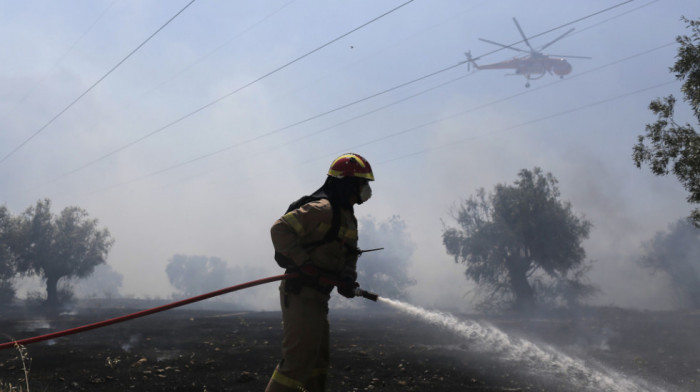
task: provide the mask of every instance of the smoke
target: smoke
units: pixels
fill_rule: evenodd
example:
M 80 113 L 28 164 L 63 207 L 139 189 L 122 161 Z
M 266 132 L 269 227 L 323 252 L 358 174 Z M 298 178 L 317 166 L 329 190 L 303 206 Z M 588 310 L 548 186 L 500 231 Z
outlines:
M 639 263 L 653 273 L 661 273 L 666 275 L 670 280 L 678 301 L 681 305 L 696 308 L 700 307 L 700 230 L 696 229 L 687 219 L 681 219 L 670 225 L 667 232 L 657 232 L 651 240 L 643 244 L 646 254 L 639 259 Z
M 225 261 L 218 257 L 211 257 L 199 255 L 187 255 L 177 254 L 170 258 L 166 268 L 166 272 L 171 285 L 176 289 L 173 298 L 180 299 L 194 296 L 221 289 L 237 284 L 259 279 L 265 275 L 263 269 L 246 266 L 229 266 Z M 217 299 L 221 301 L 231 302 L 238 307 L 253 308 L 258 309 L 266 303 L 260 301 L 261 291 L 254 288 L 237 292 L 232 296 Z
M 407 298 L 407 289 L 417 283 L 410 275 L 408 271 L 411 264 L 411 257 L 415 247 L 408 234 L 406 225 L 400 217 L 396 215 L 384 221 L 377 223 L 373 217 L 364 217 L 360 219 L 360 249 L 385 248 L 378 251 L 362 254 L 358 262 L 358 281 L 364 289 L 392 298 L 403 299 Z
M 83 279 L 75 280 L 73 284 L 73 292 L 75 297 L 80 298 L 121 298 L 120 289 L 124 278 L 122 274 L 114 270 L 110 265 L 105 263 L 97 266 L 89 277 Z

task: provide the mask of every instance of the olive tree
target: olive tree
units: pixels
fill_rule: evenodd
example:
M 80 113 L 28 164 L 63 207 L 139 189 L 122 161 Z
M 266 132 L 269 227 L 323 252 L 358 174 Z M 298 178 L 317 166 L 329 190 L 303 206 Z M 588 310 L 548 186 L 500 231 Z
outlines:
M 37 202 L 35 206 L 30 207 L 20 216 L 19 229 L 20 245 L 17 250 L 18 270 L 26 275 L 37 275 L 46 282 L 46 304 L 54 308 L 61 303 L 58 293 L 58 283 L 60 279 L 81 278 L 90 275 L 96 266 L 105 262 L 113 241 L 108 230 L 98 228 L 98 219 L 90 219 L 86 211 L 78 207 L 65 207 L 58 216 L 51 213 L 51 203 L 48 198 Z
M 662 99 L 656 99 L 650 103 L 649 108 L 657 117 L 656 122 L 646 125 L 646 134 L 638 137 L 638 141 L 633 150 L 633 158 L 637 167 L 641 168 L 642 164 L 648 164 L 655 175 L 666 175 L 672 172 L 690 194 L 687 198 L 689 203 L 700 204 L 700 136 L 690 123 L 683 125 L 676 122 L 674 114 L 677 99 L 671 95 Z M 691 36 L 678 36 L 676 40 L 680 45 L 674 66 L 669 69 L 675 74 L 677 79 L 684 81 L 681 89 L 685 101 L 689 103 L 695 118 L 700 125 L 700 20 L 694 21 L 682 17 L 692 31 Z M 693 209 L 690 217 L 696 226 L 700 227 L 700 209 Z
M 458 227 L 446 227 L 443 233 L 443 242 L 448 254 L 454 256 L 455 262 L 466 264 L 466 277 L 472 279 L 486 294 L 480 305 L 485 308 L 508 306 L 518 310 L 529 310 L 538 302 L 573 303 L 596 291 L 593 287 L 585 283 L 585 273 L 590 267 L 581 244 L 588 236 L 591 223 L 573 213 L 570 203 L 561 201 L 556 179 L 550 174 L 543 174 L 539 167 L 531 171 L 522 169 L 513 185 L 498 184 L 492 193 L 486 194 L 483 188 L 459 205 L 453 215 Z

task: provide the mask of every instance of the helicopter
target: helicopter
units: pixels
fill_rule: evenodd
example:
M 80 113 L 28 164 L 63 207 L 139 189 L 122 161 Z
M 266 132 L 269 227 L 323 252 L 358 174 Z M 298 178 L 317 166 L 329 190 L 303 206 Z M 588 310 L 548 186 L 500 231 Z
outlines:
M 525 87 L 530 87 L 530 81 L 540 79 L 547 73 L 551 75 L 556 75 L 562 78 L 572 72 L 572 66 L 565 58 L 591 59 L 592 57 L 563 55 L 551 55 L 543 54 L 541 51 L 571 33 L 575 29 L 572 28 L 555 39 L 536 50 L 532 47 L 515 17 L 512 19 L 530 51 L 522 49 L 481 38 L 479 40 L 505 48 L 529 54 L 517 57 L 510 60 L 490 64 L 478 65 L 472 57 L 470 51 L 465 53 L 467 60 L 459 63 L 462 64 L 467 62 L 470 70 L 472 64 L 477 70 L 490 69 L 515 69 L 515 75 L 522 75 L 527 79 Z

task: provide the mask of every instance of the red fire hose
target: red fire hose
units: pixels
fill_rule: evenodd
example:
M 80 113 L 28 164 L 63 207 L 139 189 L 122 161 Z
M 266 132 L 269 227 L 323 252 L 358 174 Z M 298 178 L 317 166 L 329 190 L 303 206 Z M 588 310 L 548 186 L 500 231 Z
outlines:
M 0 344 L 0 350 L 11 348 L 17 345 L 25 345 L 41 341 L 53 339 L 86 331 L 129 320 L 160 312 L 210 298 L 243 289 L 271 282 L 297 277 L 299 273 L 289 273 L 291 274 L 278 275 L 241 284 L 204 294 L 168 304 L 110 319 L 78 327 L 34 337 L 22 339 Z

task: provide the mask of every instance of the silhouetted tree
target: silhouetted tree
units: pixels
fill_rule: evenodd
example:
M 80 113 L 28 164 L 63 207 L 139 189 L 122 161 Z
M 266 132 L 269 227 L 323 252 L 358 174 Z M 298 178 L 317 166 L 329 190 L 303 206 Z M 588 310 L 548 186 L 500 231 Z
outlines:
M 641 265 L 655 272 L 665 273 L 669 278 L 678 298 L 684 305 L 688 305 L 694 308 L 700 308 L 700 231 L 696 228 L 686 219 L 682 219 L 669 226 L 668 232 L 657 232 L 653 239 L 644 244 L 646 253 L 640 260 Z
M 16 273 L 16 267 L 15 256 L 13 250 L 14 222 L 15 220 L 5 206 L 0 206 L 0 303 L 7 303 L 13 300 L 15 295 L 15 291 L 13 283 L 13 279 Z
M 59 305 L 58 285 L 59 279 L 81 278 L 90 275 L 96 266 L 105 262 L 113 241 L 107 229 L 98 229 L 98 219 L 89 219 L 87 212 L 79 207 L 66 207 L 59 215 L 53 216 L 50 210 L 51 204 L 49 198 L 37 202 L 35 206 L 29 208 L 20 216 L 19 229 L 21 246 L 16 250 L 19 272 L 28 275 L 36 275 L 45 280 L 47 293 L 46 304 L 52 307 Z
M 518 174 L 519 178 L 513 185 L 497 184 L 493 193 L 487 195 L 482 187 L 475 195 L 462 202 L 453 217 L 460 226 L 456 228 L 446 228 L 443 233 L 443 242 L 448 253 L 454 257 L 456 262 L 466 264 L 466 276 L 474 281 L 488 294 L 480 305 L 489 309 L 500 305 L 508 305 L 520 310 L 526 310 L 534 306 L 537 300 L 548 301 L 557 299 L 571 303 L 594 292 L 594 288 L 582 282 L 589 265 L 585 260 L 585 251 L 580 243 L 588 236 L 591 225 L 585 218 L 574 216 L 570 203 L 561 201 L 556 179 L 550 174 L 543 174 L 538 167 L 531 171 L 524 169 Z
M 700 136 L 694 128 L 688 123 L 681 125 L 675 122 L 674 113 L 676 98 L 672 95 L 662 99 L 657 99 L 650 103 L 649 109 L 659 117 L 655 123 L 646 125 L 646 135 L 638 137 L 638 144 L 633 147 L 633 158 L 637 168 L 645 163 L 649 165 L 653 173 L 657 175 L 666 175 L 671 171 L 690 194 L 687 199 L 690 203 L 700 203 Z M 669 69 L 676 74 L 676 78 L 684 81 L 681 90 L 684 96 L 684 100 L 689 103 L 696 119 L 700 125 L 700 20 L 694 21 L 682 17 L 692 31 L 691 36 L 679 36 L 675 39 L 680 45 L 674 66 Z M 691 213 L 691 218 L 696 226 L 700 227 L 700 209 L 694 209 Z M 649 142 L 648 146 L 645 141 Z
M 383 296 L 396 299 L 405 299 L 407 295 L 406 290 L 417 282 L 409 276 L 408 271 L 410 260 L 414 247 L 406 231 L 406 225 L 398 216 L 394 216 L 387 220 L 377 224 L 373 218 L 360 218 L 360 245 L 363 249 L 384 248 L 383 250 L 362 254 L 358 264 L 358 282 L 362 283 L 362 288 L 379 293 Z

